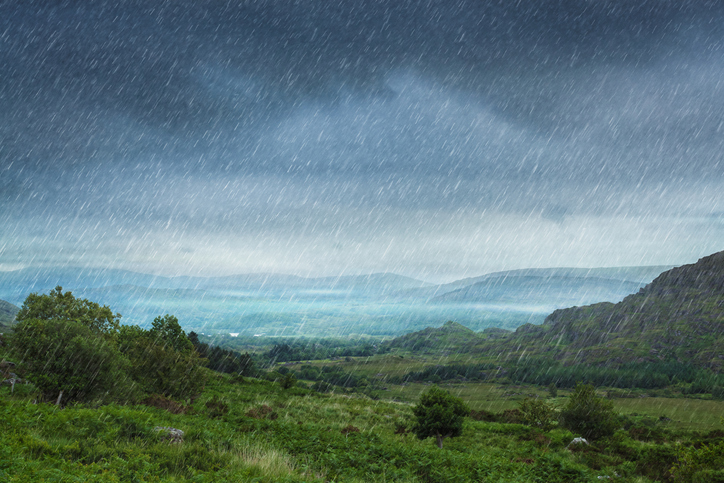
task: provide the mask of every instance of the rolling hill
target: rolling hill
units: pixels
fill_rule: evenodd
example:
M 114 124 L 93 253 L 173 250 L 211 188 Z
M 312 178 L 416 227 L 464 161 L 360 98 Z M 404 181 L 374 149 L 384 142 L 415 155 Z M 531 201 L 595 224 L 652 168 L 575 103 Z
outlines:
M 106 305 L 123 315 L 123 322 L 146 326 L 157 316 L 169 313 L 177 316 L 185 329 L 200 332 L 279 335 L 338 336 L 357 334 L 389 336 L 414 331 L 430 325 L 438 326 L 447 320 L 455 320 L 475 330 L 493 326 L 512 329 L 529 322 L 541 324 L 547 314 L 558 308 L 604 301 L 618 301 L 631 291 L 635 291 L 663 271 L 663 267 L 636 267 L 585 269 L 564 268 L 519 270 L 495 273 L 442 285 L 437 285 L 391 273 L 314 278 L 272 273 L 246 274 L 218 277 L 166 277 L 113 269 L 50 267 L 0 272 L 0 298 L 20 306 L 31 292 L 46 293 L 58 285 L 78 296 Z
M 663 273 L 636 293 L 615 304 L 607 302 L 556 310 L 546 318 L 542 325 L 525 324 L 509 335 L 496 341 L 484 341 L 473 349 L 482 356 L 502 357 L 508 360 L 542 357 L 561 361 L 566 364 L 583 363 L 614 366 L 630 362 L 655 362 L 669 360 L 688 362 L 720 372 L 724 367 L 724 251 L 701 259 L 696 263 L 675 268 Z

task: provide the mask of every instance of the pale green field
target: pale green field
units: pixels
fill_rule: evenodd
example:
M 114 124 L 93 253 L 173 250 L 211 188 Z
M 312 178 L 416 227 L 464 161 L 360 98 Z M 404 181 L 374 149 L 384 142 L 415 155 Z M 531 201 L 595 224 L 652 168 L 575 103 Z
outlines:
M 680 429 L 687 429 L 703 431 L 709 431 L 715 429 L 724 429 L 722 418 L 724 414 L 724 401 L 703 400 L 695 399 L 648 397 L 646 398 L 614 399 L 614 406 L 617 411 L 623 414 L 637 413 L 650 415 L 655 417 L 666 416 L 672 420 L 671 424 Z
M 679 429 L 705 431 L 724 428 L 722 421 L 724 414 L 724 401 L 681 398 L 637 397 L 635 398 L 618 398 L 612 399 L 616 411 L 622 414 L 634 414 L 645 415 L 657 418 L 664 416 L 671 419 L 670 426 Z M 468 383 L 464 384 L 441 384 L 441 387 L 462 398 L 472 409 L 496 412 L 517 408 L 524 398 L 534 396 L 547 397 L 547 390 L 534 386 L 504 386 L 486 383 Z M 377 393 L 384 399 L 393 399 L 415 403 L 420 395 L 430 385 L 413 383 L 402 386 L 398 385 L 388 385 L 387 390 Z M 565 405 L 569 390 L 559 390 L 557 398 L 547 401 L 558 406 Z

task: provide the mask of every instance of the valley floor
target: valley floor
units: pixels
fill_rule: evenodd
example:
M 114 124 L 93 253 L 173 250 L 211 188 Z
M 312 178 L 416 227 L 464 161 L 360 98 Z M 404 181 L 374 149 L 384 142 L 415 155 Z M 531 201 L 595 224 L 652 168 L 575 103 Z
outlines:
M 180 414 L 149 406 L 72 406 L 61 409 L 49 404 L 32 404 L 30 386 L 17 386 L 13 397 L 7 385 L 0 389 L 0 480 L 11 482 L 90 482 L 239 482 L 455 482 L 478 481 L 503 482 L 581 482 L 612 478 L 635 482 L 659 481 L 699 443 L 723 449 L 720 416 L 724 409 L 724 402 L 686 399 L 640 398 L 615 399 L 616 408 L 628 415 L 625 425 L 614 436 L 587 446 L 567 448 L 576 435 L 562 429 L 542 431 L 520 424 L 466 420 L 462 437 L 448 439 L 441 451 L 431 439 L 420 441 L 407 431 L 412 414 L 410 405 L 427 386 L 421 383 L 387 387 L 386 400 L 373 400 L 361 394 L 322 394 L 299 387 L 283 390 L 279 384 L 248 378 L 241 380 L 214 373 L 202 396 Z M 544 395 L 544 391 L 533 386 L 504 386 L 489 384 L 456 384 L 445 387 L 467 400 L 473 408 L 497 411 L 514 408 L 528 394 Z M 170 443 L 167 431 L 155 432 L 157 426 L 183 430 L 183 443 Z M 678 481 L 687 481 L 687 472 L 680 470 Z M 565 401 L 567 393 L 562 390 L 557 399 Z

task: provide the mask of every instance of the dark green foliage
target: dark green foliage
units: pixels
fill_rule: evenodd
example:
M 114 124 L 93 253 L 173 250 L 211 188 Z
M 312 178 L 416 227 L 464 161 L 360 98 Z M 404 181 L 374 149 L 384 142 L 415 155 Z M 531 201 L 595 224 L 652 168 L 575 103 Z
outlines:
M 515 384 L 528 383 L 543 385 L 549 385 L 553 384 L 558 387 L 574 387 L 577 382 L 582 381 L 598 386 L 603 386 L 621 388 L 642 388 L 647 389 L 668 387 L 674 379 L 683 382 L 691 382 L 698 378 L 710 380 L 713 376 L 712 381 L 718 380 L 710 371 L 695 367 L 690 364 L 675 361 L 636 363 L 630 363 L 624 364 L 619 367 L 602 367 L 583 364 L 565 366 L 555 361 L 538 361 L 530 363 L 518 364 L 507 375 Z
M 475 364 L 462 364 L 440 365 L 431 366 L 419 371 L 411 371 L 401 378 L 391 378 L 389 382 L 394 383 L 418 381 L 425 381 L 436 382 L 455 379 L 483 380 L 494 376 L 499 366 L 495 364 L 487 363 L 477 363 Z
M 228 413 L 229 407 L 227 403 L 219 398 L 217 394 L 211 399 L 204 404 L 208 411 L 209 417 L 214 418 L 219 418 L 223 416 Z
M 56 319 L 45 320 L 39 319 L 25 319 L 16 325 L 12 340 L 12 349 L 25 371 L 25 375 L 41 392 L 44 400 L 54 400 L 63 392 L 61 402 L 86 401 L 111 395 L 120 398 L 131 397 L 133 392 L 127 375 L 128 363 L 121 355 L 114 342 L 99 334 L 83 323 L 70 320 Z
M 121 352 L 132 362 L 130 373 L 146 392 L 160 394 L 173 398 L 191 398 L 199 394 L 206 381 L 206 376 L 202 369 L 204 361 L 195 350 L 185 335 L 177 334 L 174 326 L 179 323 L 172 320 L 157 318 L 159 330 L 145 330 L 137 326 L 122 326 L 119 332 L 119 345 Z
M 546 431 L 552 429 L 556 424 L 556 411 L 554 407 L 546 403 L 544 400 L 536 398 L 526 398 L 520 403 L 519 408 L 523 422 L 528 425 Z
M 340 367 L 334 366 L 327 366 L 317 367 L 309 365 L 301 365 L 299 372 L 294 375 L 299 379 L 324 382 L 328 385 L 344 387 L 345 388 L 353 388 L 364 385 L 365 377 L 345 371 Z
M 492 412 L 484 410 L 471 410 L 469 415 L 472 420 L 478 421 L 497 422 L 498 418 L 496 414 Z
M 618 426 L 617 416 L 614 412 L 612 403 L 596 395 L 594 386 L 587 384 L 577 384 L 565 407 L 560 412 L 560 422 L 563 427 L 581 435 L 585 438 L 593 440 L 606 436 L 612 435 Z
M 463 420 L 471 411 L 460 398 L 452 396 L 449 392 L 434 386 L 420 396 L 420 402 L 412 409 L 416 420 L 413 431 L 420 440 L 435 436 L 438 447 L 442 449 L 444 439 L 462 434 Z
M 297 380 L 292 372 L 288 372 L 288 373 L 284 375 L 280 381 L 280 383 L 283 389 L 289 389 L 295 386 L 296 386 Z
M 674 481 L 689 483 L 719 483 L 724 482 L 724 441 L 717 444 L 703 445 L 689 447 L 679 446 L 676 456 L 676 460 L 671 469 L 671 473 Z
M 261 359 L 268 365 L 273 365 L 280 362 L 329 359 L 335 357 L 366 357 L 390 351 L 388 347 L 378 347 L 367 341 L 331 339 L 302 339 L 300 340 L 290 340 L 274 344 L 272 348 L 262 354 Z
M 167 314 L 164 316 L 157 316 L 152 323 L 152 328 L 147 332 L 156 345 L 162 345 L 164 349 L 169 348 L 176 352 L 188 352 L 193 350 L 193 345 L 184 332 L 175 316 Z
M 109 307 L 100 305 L 85 299 L 76 299 L 71 292 L 63 293 L 62 287 L 58 286 L 47 295 L 34 293 L 28 296 L 16 316 L 18 322 L 37 319 L 42 320 L 58 320 L 81 323 L 89 328 L 94 334 L 111 335 L 116 333 L 119 327 L 120 314 L 114 314 Z
M 200 342 L 198 335 L 194 332 L 189 332 L 188 337 L 194 347 L 201 357 L 208 360 L 207 367 L 217 372 L 237 374 L 244 376 L 253 376 L 257 375 L 255 364 L 251 356 L 247 353 L 242 354 L 236 351 L 230 350 Z
M 655 481 L 671 481 L 672 477 L 670 470 L 673 464 L 676 462 L 677 454 L 676 450 L 670 446 L 653 446 L 645 449 L 640 456 L 636 464 L 636 472 Z

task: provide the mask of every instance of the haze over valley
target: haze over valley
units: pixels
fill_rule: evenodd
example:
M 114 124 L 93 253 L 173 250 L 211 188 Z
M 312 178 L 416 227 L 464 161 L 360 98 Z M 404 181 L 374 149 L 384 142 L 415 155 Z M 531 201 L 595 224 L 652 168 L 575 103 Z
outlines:
M 122 314 L 122 323 L 146 326 L 159 314 L 176 314 L 184 328 L 202 333 L 280 336 L 296 336 L 397 335 L 454 320 L 478 331 L 490 326 L 512 330 L 525 323 L 539 323 L 555 309 L 604 301 L 616 302 L 645 285 L 669 267 L 653 266 L 598 269 L 535 269 L 500 272 L 439 285 L 389 273 L 328 278 L 308 278 L 277 274 L 255 274 L 221 277 L 163 277 L 118 270 L 54 268 L 21 270 L 0 273 L 0 298 L 20 306 L 30 292 L 46 293 L 59 284 L 79 297 L 99 302 Z

